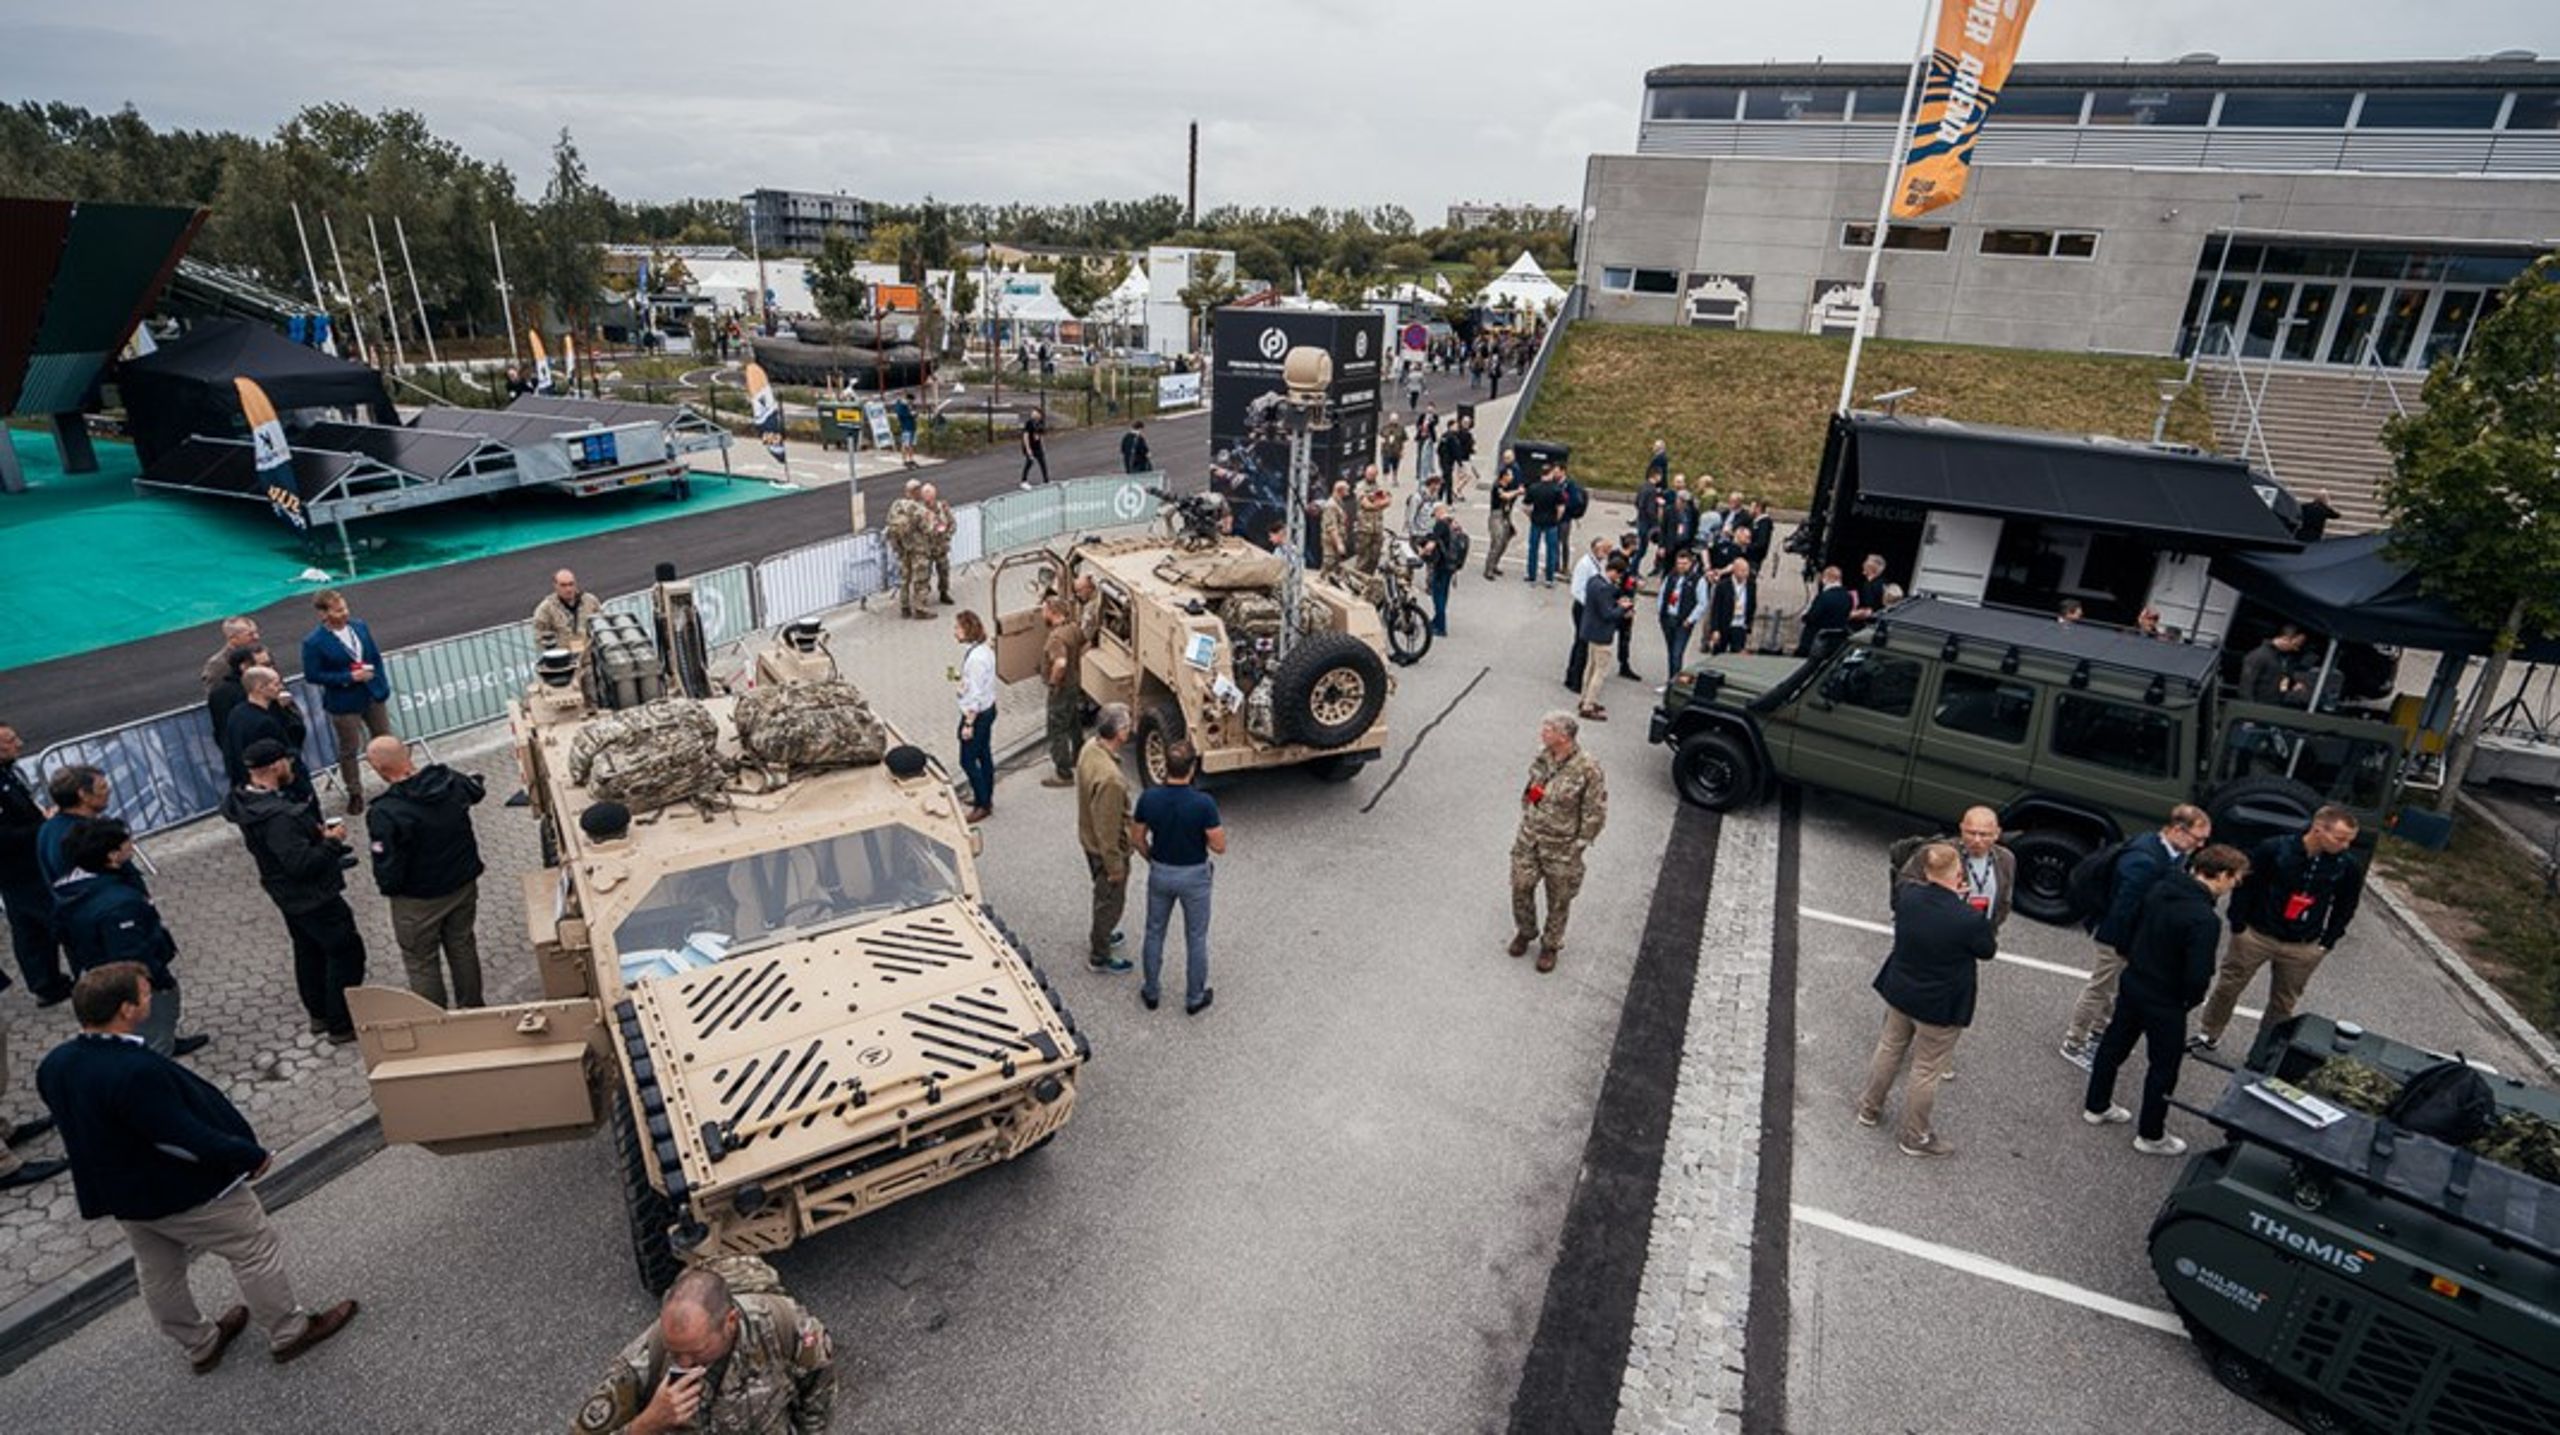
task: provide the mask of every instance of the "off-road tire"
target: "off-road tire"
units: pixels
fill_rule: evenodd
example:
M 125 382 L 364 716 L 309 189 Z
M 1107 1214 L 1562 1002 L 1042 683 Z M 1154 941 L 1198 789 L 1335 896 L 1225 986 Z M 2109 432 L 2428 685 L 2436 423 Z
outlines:
M 1318 632 L 1303 635 L 1270 677 L 1276 731 L 1285 739 L 1320 748 L 1338 748 L 1356 741 L 1375 724 L 1383 710 L 1387 694 L 1386 668 L 1377 651 L 1348 633 Z
M 617 1157 L 622 1168 L 625 1208 L 635 1266 L 643 1286 L 653 1297 L 663 1295 L 684 1267 L 670 1240 L 669 1229 L 677 1217 L 672 1201 L 650 1183 L 640 1132 L 622 1085 L 614 1079 L 612 1098 L 612 1129 Z
M 2212 791 L 2204 805 L 2213 823 L 2213 840 L 2246 849 L 2268 836 L 2296 835 L 2307 828 L 2312 814 L 2324 803 L 2316 790 L 2296 780 L 2276 775 L 2255 775 L 2235 779 Z
M 1346 782 L 1358 774 L 1368 763 L 1359 756 L 1345 753 L 1331 755 L 1309 764 L 1309 769 L 1318 780 L 1330 783 Z
M 1682 737 L 1674 752 L 1673 773 L 1676 788 L 1683 800 L 1715 812 L 1728 812 L 1751 801 L 1762 790 L 1763 776 L 1757 759 L 1745 744 L 1728 732 L 1701 728 Z
M 2033 919 L 2054 925 L 2069 925 L 2073 916 L 2068 890 L 2071 870 L 2099 845 L 2085 835 L 2061 828 L 2030 829 L 2009 844 L 2016 859 L 2016 890 L 2012 896 L 2014 910 Z
M 1166 785 L 1165 757 L 1170 745 L 1186 736 L 1187 726 L 1180 707 L 1170 703 L 1159 703 L 1148 707 L 1138 724 L 1136 735 L 1137 764 L 1143 787 L 1152 788 Z
M 1411 599 L 1401 601 L 1381 608 L 1391 659 L 1400 666 L 1410 666 L 1420 661 L 1430 649 L 1434 636 L 1430 629 L 1428 616 L 1420 603 Z

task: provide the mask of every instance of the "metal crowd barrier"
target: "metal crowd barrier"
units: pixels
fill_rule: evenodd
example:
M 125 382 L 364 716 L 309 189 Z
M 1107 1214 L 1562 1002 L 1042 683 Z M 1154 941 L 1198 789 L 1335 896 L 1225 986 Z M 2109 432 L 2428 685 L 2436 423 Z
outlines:
M 140 833 L 153 834 L 215 813 L 229 785 L 206 708 L 198 703 L 48 745 L 30 763 L 40 787 L 45 774 L 74 763 L 98 766 L 112 782 L 114 812 Z M 865 600 L 895 587 L 896 563 L 879 531 L 864 531 L 690 576 L 709 647 L 737 644 L 759 630 Z M 529 619 L 389 651 L 383 661 L 394 687 L 389 709 L 394 731 L 411 740 L 430 740 L 502 719 L 510 701 L 530 683 L 535 644 Z M 1153 516 L 1162 475 L 1152 473 L 1067 480 L 956 509 L 951 560 L 955 566 L 1062 535 L 1145 521 Z M 315 777 L 335 769 L 335 742 L 316 690 L 298 676 L 288 679 L 309 725 L 304 757 Z M 608 610 L 646 614 L 650 597 L 645 591 L 607 599 Z

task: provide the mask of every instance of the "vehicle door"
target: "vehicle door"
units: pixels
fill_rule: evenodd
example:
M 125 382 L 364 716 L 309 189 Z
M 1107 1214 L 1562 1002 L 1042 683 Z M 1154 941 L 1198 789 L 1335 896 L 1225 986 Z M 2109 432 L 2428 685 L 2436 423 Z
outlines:
M 1764 717 L 1764 733 L 1782 772 L 1799 781 L 1889 805 L 1902 805 L 1915 716 L 1934 661 L 1916 654 L 1853 644 L 1800 696 Z
M 2015 675 L 1972 669 L 1941 661 L 1920 722 L 1905 805 L 1912 811 L 1953 823 L 1966 808 L 1979 803 L 2000 809 L 2029 790 L 2032 749 L 2030 743 L 2038 720 L 2039 687 Z
M 2221 735 L 2212 776 L 2214 788 L 2245 777 L 2283 777 L 2306 785 L 2324 802 L 2354 810 L 2367 831 L 2376 831 L 2398 801 L 2402 758 L 2408 739 L 2407 731 L 2387 722 L 2225 699 L 2218 707 Z
M 1048 549 L 1034 548 L 1008 555 L 996 564 L 990 578 L 990 611 L 996 614 L 993 637 L 998 680 L 1008 684 L 1039 676 L 1046 630 L 1038 600 L 1055 584 L 1065 582 L 1065 561 Z M 1030 604 L 1007 611 L 1006 602 L 1021 603 L 1027 597 Z
M 2136 697 L 2058 689 L 2047 694 L 2052 709 L 2032 758 L 2031 785 L 2039 791 L 2066 794 L 2113 814 L 2123 830 L 2132 831 L 2159 824 L 2173 805 L 2188 800 L 2188 729 L 2201 721 L 2201 708 L 2149 704 Z
M 386 1141 L 417 1144 L 442 1154 L 542 1143 L 580 1136 L 598 1120 L 590 1067 L 610 1060 L 600 1005 L 589 997 L 449 1011 L 407 990 L 359 986 L 347 991 L 347 1004 L 358 1029 L 358 1046 Z

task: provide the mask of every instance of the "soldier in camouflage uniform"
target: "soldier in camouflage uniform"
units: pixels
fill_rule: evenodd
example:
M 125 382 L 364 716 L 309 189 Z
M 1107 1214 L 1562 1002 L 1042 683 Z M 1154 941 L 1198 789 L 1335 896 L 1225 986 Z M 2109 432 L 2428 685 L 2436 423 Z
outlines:
M 1378 482 L 1376 467 L 1372 465 L 1364 477 L 1354 522 L 1354 564 L 1359 573 L 1377 575 L 1383 558 L 1386 515 L 1392 500 L 1388 490 Z
M 1571 905 L 1585 877 L 1584 854 L 1606 824 L 1607 800 L 1604 776 L 1596 761 L 1578 746 L 1578 722 L 1570 713 L 1552 712 L 1542 720 L 1539 734 L 1542 751 L 1532 762 L 1522 796 L 1522 819 L 1509 859 L 1515 934 L 1507 950 L 1514 958 L 1525 955 L 1533 939 L 1539 942 L 1538 972 L 1551 972 L 1556 964 Z M 1544 884 L 1548 909 L 1542 930 L 1537 919 L 1537 891 Z
M 681 1430 L 707 1435 L 819 1435 L 829 1427 L 836 1390 L 829 1337 L 820 1322 L 784 1293 L 771 1268 L 753 1257 L 737 1257 L 687 1269 L 667 1292 L 659 1320 L 621 1352 L 573 1419 L 572 1435 L 611 1431 L 654 1432 Z
M 950 590 L 950 553 L 956 521 L 951 505 L 941 499 L 934 484 L 925 483 L 919 492 L 918 499 L 924 518 L 920 531 L 940 604 L 954 603 Z
M 931 607 L 922 600 L 928 578 L 926 554 L 921 540 L 926 515 L 918 497 L 922 481 L 910 479 L 902 496 L 891 504 L 886 523 L 887 541 L 899 564 L 901 617 L 924 618 L 932 616 Z
M 1330 581 L 1341 582 L 1351 553 L 1353 520 L 1351 488 L 1347 481 L 1338 480 L 1332 485 L 1331 498 L 1322 511 L 1320 525 L 1323 576 Z

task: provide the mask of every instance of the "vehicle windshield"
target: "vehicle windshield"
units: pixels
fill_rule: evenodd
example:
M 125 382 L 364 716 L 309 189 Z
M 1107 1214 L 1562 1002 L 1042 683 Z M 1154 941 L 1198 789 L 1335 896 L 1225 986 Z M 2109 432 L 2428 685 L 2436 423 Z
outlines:
M 704 965 L 770 936 L 836 926 L 954 899 L 963 893 L 954 849 L 909 828 L 891 825 L 695 867 L 663 878 L 614 930 L 614 946 L 627 980 L 634 981 Z

